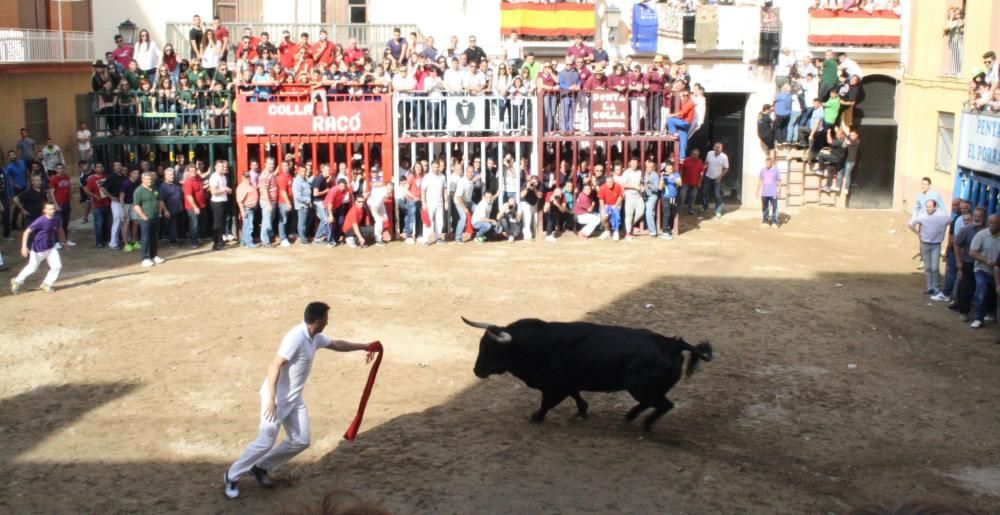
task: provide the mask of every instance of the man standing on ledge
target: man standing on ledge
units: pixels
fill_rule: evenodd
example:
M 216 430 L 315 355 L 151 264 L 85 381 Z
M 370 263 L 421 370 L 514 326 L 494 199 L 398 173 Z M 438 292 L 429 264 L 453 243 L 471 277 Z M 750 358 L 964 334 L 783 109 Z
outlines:
M 318 349 L 326 348 L 342 352 L 365 350 L 374 351 L 373 344 L 352 343 L 340 340 L 332 340 L 322 333 L 328 323 L 329 305 L 319 302 L 312 302 L 306 306 L 303 322 L 290 330 L 284 337 L 276 355 L 269 364 L 267 376 L 260 389 L 261 411 L 258 436 L 224 475 L 226 497 L 237 498 L 240 493 L 236 483 L 241 476 L 249 471 L 261 486 L 270 487 L 272 483 L 267 472 L 284 464 L 309 447 L 311 438 L 309 420 L 302 393 L 311 369 L 314 354 Z M 284 427 L 286 438 L 279 446 L 275 447 L 279 425 Z

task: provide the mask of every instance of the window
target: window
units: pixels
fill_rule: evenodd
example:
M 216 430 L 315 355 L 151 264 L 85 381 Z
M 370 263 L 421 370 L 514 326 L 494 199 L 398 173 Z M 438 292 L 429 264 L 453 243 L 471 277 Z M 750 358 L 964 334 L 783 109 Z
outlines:
M 349 8 L 349 22 L 352 24 L 362 24 L 367 23 L 367 5 L 366 7 L 367 0 L 348 0 Z
M 953 161 L 955 115 L 951 113 L 938 112 L 938 126 L 937 145 L 935 165 L 935 169 L 943 172 L 950 173 Z
M 44 142 L 49 135 L 47 104 L 47 99 L 27 99 L 24 101 L 25 119 L 25 127 L 28 131 L 29 137 L 33 139 L 37 142 Z

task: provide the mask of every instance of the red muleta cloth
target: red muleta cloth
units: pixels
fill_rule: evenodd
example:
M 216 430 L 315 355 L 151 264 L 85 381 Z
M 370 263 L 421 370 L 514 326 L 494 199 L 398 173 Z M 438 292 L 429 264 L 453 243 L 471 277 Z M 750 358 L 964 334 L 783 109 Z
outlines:
M 361 398 L 356 416 L 347 430 L 344 435 L 345 439 L 351 441 L 355 440 L 361 424 L 366 406 L 373 388 L 376 377 L 383 355 L 383 348 L 379 340 L 371 343 L 367 349 L 366 363 L 370 363 L 374 357 L 374 364 L 371 370 Z

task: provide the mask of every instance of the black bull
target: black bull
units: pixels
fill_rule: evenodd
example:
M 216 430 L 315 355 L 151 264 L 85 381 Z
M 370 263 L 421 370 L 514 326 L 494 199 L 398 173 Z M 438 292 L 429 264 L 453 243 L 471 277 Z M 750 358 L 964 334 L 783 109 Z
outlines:
M 675 405 L 665 395 L 678 382 L 683 372 L 690 378 L 700 360 L 712 361 L 712 347 L 707 341 L 694 346 L 679 338 L 669 338 L 645 329 L 626 328 L 579 322 L 547 322 L 535 319 L 522 319 L 503 327 L 470 321 L 462 318 L 465 323 L 484 330 L 474 371 L 478 378 L 509 372 L 530 387 L 542 391 L 541 407 L 531 415 L 532 422 L 542 422 L 547 412 L 570 396 L 575 400 L 579 417 L 586 417 L 588 405 L 580 395 L 581 391 L 613 392 L 627 390 L 638 403 L 626 415 L 626 420 L 632 421 L 643 411 L 649 408 L 655 409 L 644 421 L 644 430 L 649 431 L 653 423 Z M 690 355 L 685 369 L 682 351 L 688 351 Z

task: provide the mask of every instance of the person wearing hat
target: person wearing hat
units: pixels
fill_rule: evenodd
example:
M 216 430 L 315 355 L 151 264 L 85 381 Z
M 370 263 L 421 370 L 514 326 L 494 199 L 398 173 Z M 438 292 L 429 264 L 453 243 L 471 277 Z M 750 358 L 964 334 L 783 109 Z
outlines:
M 594 67 L 593 74 L 584 85 L 584 89 L 587 91 L 603 91 L 608 89 L 608 81 L 605 70 L 605 65 L 599 64 Z
M 103 87 L 104 83 L 110 81 L 111 78 L 107 71 L 107 67 L 103 60 L 98 59 L 93 62 L 92 66 L 93 70 L 93 74 L 91 78 L 91 85 L 93 93 L 99 92 Z

